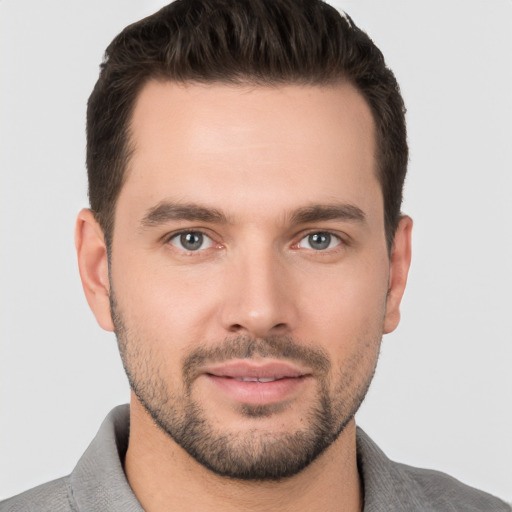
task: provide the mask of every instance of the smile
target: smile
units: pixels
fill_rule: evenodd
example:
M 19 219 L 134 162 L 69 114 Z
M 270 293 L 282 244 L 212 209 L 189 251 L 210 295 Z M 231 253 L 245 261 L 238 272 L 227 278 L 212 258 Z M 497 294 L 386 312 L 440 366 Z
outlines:
M 212 385 L 212 391 L 216 396 L 220 391 L 221 395 L 236 402 L 254 405 L 262 405 L 287 401 L 293 399 L 307 382 L 313 378 L 309 369 L 303 369 L 293 364 L 275 361 L 263 362 L 257 361 L 238 360 L 216 366 L 206 368 L 202 374 L 206 379 L 208 386 Z
M 281 380 L 283 377 L 268 378 L 264 377 L 235 377 L 235 380 L 243 382 L 263 382 L 261 383 L 272 382 L 277 380 Z
M 236 360 L 218 365 L 209 366 L 203 369 L 204 373 L 219 377 L 226 377 L 238 380 L 253 382 L 255 381 L 266 382 L 289 378 L 301 377 L 311 373 L 309 369 L 298 366 L 291 363 L 278 361 L 254 360 Z

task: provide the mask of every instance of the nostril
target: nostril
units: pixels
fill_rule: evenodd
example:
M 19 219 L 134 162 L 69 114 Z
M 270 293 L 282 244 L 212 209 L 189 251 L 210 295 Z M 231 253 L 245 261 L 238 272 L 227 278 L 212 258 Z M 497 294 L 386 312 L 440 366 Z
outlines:
M 249 330 L 258 336 L 264 336 L 267 334 L 281 332 L 288 328 L 286 323 L 280 323 L 276 324 L 267 331 L 266 329 L 264 333 L 260 332 L 256 332 L 256 329 L 252 328 L 245 327 L 241 324 L 238 323 L 229 325 L 229 332 L 235 333 L 239 333 L 240 331 L 244 331 Z

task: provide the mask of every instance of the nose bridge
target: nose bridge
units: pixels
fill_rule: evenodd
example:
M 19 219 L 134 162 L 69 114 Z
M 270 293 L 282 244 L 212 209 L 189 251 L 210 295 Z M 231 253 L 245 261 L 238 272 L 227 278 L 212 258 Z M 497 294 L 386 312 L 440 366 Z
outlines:
M 223 315 L 223 323 L 225 328 L 232 332 L 245 333 L 255 337 L 263 337 L 270 334 L 285 333 L 293 329 L 295 321 L 295 308 L 287 269 L 279 255 L 268 241 L 264 243 L 254 243 L 240 251 L 233 258 L 227 278 Z

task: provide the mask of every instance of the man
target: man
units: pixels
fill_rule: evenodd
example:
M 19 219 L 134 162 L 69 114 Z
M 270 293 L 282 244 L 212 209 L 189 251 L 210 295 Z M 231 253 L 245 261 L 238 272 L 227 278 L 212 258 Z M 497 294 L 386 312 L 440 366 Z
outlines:
M 396 329 L 410 261 L 411 219 L 399 213 L 407 160 L 403 103 L 394 78 L 376 47 L 351 19 L 316 1 L 180 1 L 129 27 L 113 41 L 88 106 L 88 166 L 91 209 L 79 213 L 76 232 L 78 260 L 86 297 L 101 327 L 115 331 L 132 391 L 131 405 L 113 411 L 71 475 L 2 503 L 1 510 L 389 510 L 510 510 L 503 502 L 441 474 L 391 463 L 364 433 L 356 430 L 354 417 L 373 377 L 382 335 Z

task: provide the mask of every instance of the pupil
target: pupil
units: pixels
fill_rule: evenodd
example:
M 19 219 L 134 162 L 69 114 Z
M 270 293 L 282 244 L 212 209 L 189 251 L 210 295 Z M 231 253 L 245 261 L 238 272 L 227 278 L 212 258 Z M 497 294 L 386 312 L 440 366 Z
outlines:
M 309 241 L 312 248 L 316 250 L 320 250 L 328 248 L 330 244 L 331 240 L 331 235 L 328 233 L 317 233 L 309 235 Z
M 203 235 L 200 233 L 187 233 L 181 235 L 180 239 L 182 246 L 188 250 L 194 251 L 200 248 L 202 244 L 203 240 Z

